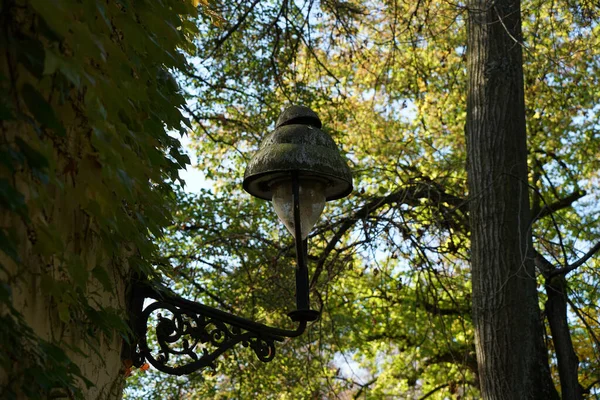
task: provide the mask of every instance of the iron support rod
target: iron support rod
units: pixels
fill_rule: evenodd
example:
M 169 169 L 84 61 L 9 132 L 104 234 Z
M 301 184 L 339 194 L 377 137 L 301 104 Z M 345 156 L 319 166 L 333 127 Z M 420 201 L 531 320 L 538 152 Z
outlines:
M 293 204 L 294 218 L 295 239 L 296 247 L 296 252 L 297 266 L 295 271 L 296 279 L 296 288 L 297 310 L 309 310 L 309 294 L 308 279 L 307 256 L 307 240 L 302 240 L 302 231 L 300 209 L 300 188 L 300 184 L 297 172 L 292 172 L 292 179 Z

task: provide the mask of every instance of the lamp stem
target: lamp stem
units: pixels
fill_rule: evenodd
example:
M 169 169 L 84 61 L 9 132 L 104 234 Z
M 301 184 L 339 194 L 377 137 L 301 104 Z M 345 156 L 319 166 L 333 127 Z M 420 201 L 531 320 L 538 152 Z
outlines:
M 309 284 L 307 262 L 307 239 L 302 240 L 296 240 L 297 261 L 296 278 L 297 304 L 297 310 L 309 310 Z
M 300 212 L 299 180 L 297 172 L 292 172 L 292 179 L 293 202 L 294 214 L 294 219 L 295 237 L 296 249 L 297 267 L 295 272 L 296 276 L 296 290 L 297 310 L 309 310 L 309 296 L 308 279 L 307 256 L 307 240 L 302 238 L 302 232 Z
M 307 262 L 308 257 L 307 244 L 307 240 L 302 238 L 302 231 L 300 213 L 300 184 L 298 174 L 295 170 L 292 174 L 292 190 L 293 198 L 294 220 L 295 239 L 296 247 L 297 267 L 295 271 L 296 279 L 296 295 L 297 309 L 288 314 L 294 321 L 312 321 L 317 320 L 320 314 L 318 311 L 310 310 L 309 295 L 309 282 Z

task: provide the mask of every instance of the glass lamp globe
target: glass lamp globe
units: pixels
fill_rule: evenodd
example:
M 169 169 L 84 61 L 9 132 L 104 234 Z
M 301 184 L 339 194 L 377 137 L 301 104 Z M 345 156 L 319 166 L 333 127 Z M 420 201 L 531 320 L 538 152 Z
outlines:
M 319 218 L 324 208 L 326 200 L 325 191 L 325 184 L 317 180 L 300 180 L 299 187 L 300 223 L 302 240 L 306 239 Z M 289 180 L 283 180 L 273 183 L 271 187 L 272 195 L 272 202 L 276 213 L 291 234 L 296 238 L 296 231 L 294 215 L 293 194 L 292 182 Z

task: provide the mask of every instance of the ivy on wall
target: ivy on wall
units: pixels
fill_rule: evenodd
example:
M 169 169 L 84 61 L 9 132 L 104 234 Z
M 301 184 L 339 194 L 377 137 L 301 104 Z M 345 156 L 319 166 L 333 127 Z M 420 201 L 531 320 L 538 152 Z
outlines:
M 184 131 L 187 122 L 178 109 L 185 101 L 169 71 L 184 70 L 187 66 L 184 54 L 194 52 L 192 41 L 197 31 L 192 19 L 197 13 L 194 1 L 95 0 L 0 0 L 0 349 L 1 377 L 9 383 L 0 388 L 0 397 L 33 396 L 61 387 L 74 396 L 81 396 L 81 382 L 92 385 L 67 355 L 64 343 L 43 339 L 29 326 L 13 303 L 14 287 L 35 279 L 43 293 L 56 307 L 61 323 L 82 325 L 90 341 L 98 340 L 99 335 L 129 334 L 123 310 L 100 305 L 92 301 L 91 291 L 114 291 L 114 276 L 99 258 L 122 259 L 127 268 L 118 279 L 125 280 L 133 272 L 152 274 L 150 262 L 156 250 L 153 240 L 169 222 L 173 196 L 170 183 L 178 179 L 178 170 L 190 162 L 177 141 L 167 131 Z M 91 268 L 70 236 L 73 231 L 94 235 L 98 260 Z M 58 199 L 82 215 L 81 219 L 51 218 Z M 27 261 L 34 258 L 44 265 L 33 266 Z

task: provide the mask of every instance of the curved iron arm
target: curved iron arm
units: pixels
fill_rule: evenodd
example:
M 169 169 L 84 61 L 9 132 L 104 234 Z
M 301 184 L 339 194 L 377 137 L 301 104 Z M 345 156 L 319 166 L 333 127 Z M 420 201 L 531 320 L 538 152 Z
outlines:
M 157 369 L 172 375 L 185 375 L 206 367 L 214 367 L 214 362 L 218 356 L 239 343 L 252 349 L 260 360 L 264 362 L 271 361 L 275 355 L 275 341 L 282 342 L 284 338 L 300 336 L 306 330 L 307 322 L 302 320 L 294 331 L 272 327 L 231 314 L 206 305 L 181 298 L 173 294 L 161 293 L 145 285 L 136 287 L 133 301 L 139 310 L 133 322 L 137 341 L 134 352 L 133 364 L 139 368 L 147 361 Z M 168 316 L 158 313 L 158 322 L 155 328 L 157 342 L 160 349 L 157 354 L 153 354 L 148 344 L 147 337 L 150 315 L 159 310 L 164 310 L 172 315 Z M 148 299 L 156 300 L 144 308 L 144 302 Z

